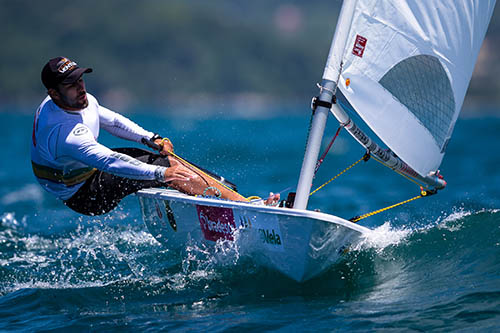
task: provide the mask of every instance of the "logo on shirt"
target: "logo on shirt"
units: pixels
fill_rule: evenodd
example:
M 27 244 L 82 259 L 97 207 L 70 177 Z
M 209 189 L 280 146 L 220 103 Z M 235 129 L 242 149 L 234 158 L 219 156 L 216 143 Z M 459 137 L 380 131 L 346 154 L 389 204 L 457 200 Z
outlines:
M 76 136 L 80 136 L 86 134 L 88 132 L 88 128 L 87 127 L 81 126 L 82 127 L 78 127 L 73 130 L 73 134 Z
M 110 156 L 118 159 L 124 162 L 129 163 L 135 166 L 138 166 L 142 164 L 142 162 L 138 160 L 127 155 L 116 152 L 113 152 Z

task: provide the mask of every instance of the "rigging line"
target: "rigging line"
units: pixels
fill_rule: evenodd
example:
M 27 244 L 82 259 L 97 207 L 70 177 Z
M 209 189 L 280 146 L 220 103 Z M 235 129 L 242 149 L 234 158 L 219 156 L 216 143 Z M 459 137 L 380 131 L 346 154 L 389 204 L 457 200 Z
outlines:
M 312 126 L 312 123 L 314 115 L 315 110 L 313 109 L 311 113 L 308 129 L 307 134 L 307 138 L 306 143 L 304 147 L 304 155 L 307 150 L 307 141 L 309 138 Z
M 253 203 L 256 202 L 263 201 L 266 200 L 262 198 L 257 196 L 251 196 L 247 198 L 247 199 Z M 274 194 L 280 194 L 280 195 L 285 192 L 291 189 L 292 187 L 290 186 Z
M 330 142 L 327 148 L 321 157 L 318 161 L 316 165 L 313 177 L 314 178 L 316 174 L 320 167 L 333 144 L 335 140 L 339 134 L 343 126 L 341 125 L 340 125 L 336 132 L 335 136 L 333 138 Z
M 335 88 L 333 94 L 334 95 L 336 95 L 336 92 L 338 88 L 338 84 L 340 79 L 343 68 L 343 61 L 341 60 L 339 68 L 339 71 L 336 83 L 335 84 Z
M 350 169 L 363 160 L 367 161 L 369 159 L 370 155 L 369 153 L 365 153 L 365 155 L 357 161 L 352 164 L 346 168 L 338 174 L 322 185 L 309 194 L 309 196 L 311 196 L 319 190 L 331 182 Z
M 323 86 L 318 83 L 316 83 L 317 86 L 320 90 L 320 95 L 323 89 L 324 90 L 325 90 L 333 94 L 332 95 L 336 94 L 335 93 L 335 91 L 327 88 Z
M 361 215 L 354 217 L 348 220 L 355 223 L 363 219 L 380 213 L 388 210 L 402 205 L 413 201 L 424 197 L 430 196 L 437 193 L 437 190 L 425 190 L 421 187 L 420 186 L 421 192 L 421 194 L 412 198 L 406 200 L 389 206 L 381 209 L 377 210 Z
M 368 213 L 349 219 L 349 221 L 356 223 L 357 222 L 363 219 L 377 214 L 396 207 L 421 198 L 422 198 L 422 194 L 409 199 L 390 206 Z

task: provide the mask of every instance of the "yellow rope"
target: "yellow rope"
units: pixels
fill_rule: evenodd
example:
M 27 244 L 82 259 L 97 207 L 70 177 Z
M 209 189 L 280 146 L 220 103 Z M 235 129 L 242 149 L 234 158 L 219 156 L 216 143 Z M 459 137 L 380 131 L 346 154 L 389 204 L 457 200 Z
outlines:
M 431 195 L 437 193 L 437 190 L 429 190 L 427 186 L 419 183 L 414 179 L 406 175 L 391 167 L 378 158 L 374 157 L 375 160 L 385 166 L 391 169 L 400 175 L 419 186 L 421 190 L 421 194 L 409 199 L 392 205 L 387 207 L 364 214 L 350 219 L 350 221 L 355 223 L 363 219 L 391 209 L 413 201 L 423 197 Z M 371 156 L 368 151 L 364 156 L 346 168 L 334 177 L 329 180 L 325 183 L 310 193 L 310 197 L 319 190 L 331 182 L 350 169 L 363 160 L 367 161 Z M 426 189 L 424 191 L 424 185 Z
M 377 214 L 390 209 L 404 204 L 409 202 L 413 201 L 422 197 L 420 194 L 419 196 L 417 196 L 399 203 L 368 213 L 358 216 L 349 220 L 352 222 L 357 222 L 363 219 Z
M 396 207 L 424 197 L 432 195 L 438 192 L 435 190 L 424 190 L 421 186 L 421 194 L 412 198 L 381 209 L 370 212 L 350 219 L 350 221 L 355 223 L 363 219 L 377 214 Z
M 311 196 L 319 190 L 331 182 L 350 169 L 363 160 L 367 160 L 367 156 L 369 157 L 368 153 L 361 158 L 342 171 L 334 177 L 310 193 L 310 197 Z

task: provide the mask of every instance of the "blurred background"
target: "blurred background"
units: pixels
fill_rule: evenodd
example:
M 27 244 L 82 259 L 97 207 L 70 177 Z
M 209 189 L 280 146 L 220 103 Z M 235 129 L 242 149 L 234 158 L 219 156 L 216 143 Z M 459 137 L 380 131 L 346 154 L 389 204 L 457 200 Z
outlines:
M 40 70 L 49 58 L 60 55 L 65 56 L 84 66 L 94 68 L 94 73 L 86 76 L 87 89 L 99 99 L 102 104 L 121 112 L 153 111 L 173 115 L 210 116 L 214 111 L 225 117 L 269 117 L 271 112 L 298 110 L 306 111 L 311 97 L 317 93 L 316 82 L 320 81 L 342 1 L 270 1 L 260 0 L 246 1 L 236 0 L 226 1 L 180 0 L 162 1 L 154 0 L 136 1 L 98 0 L 65 2 L 55 1 L 0 0 L 0 30 L 3 34 L 0 56 L 0 111 L 32 113 L 46 94 L 40 80 Z M 464 116 L 495 112 L 495 105 L 500 102 L 500 64 L 498 53 L 500 46 L 500 16 L 498 8 L 494 13 L 474 74 L 464 106 Z
M 97 97 L 101 104 L 125 115 L 145 128 L 171 138 L 177 154 L 236 183 L 241 194 L 267 196 L 270 191 L 281 192 L 283 198 L 296 188 L 309 126 L 311 96 L 316 96 L 341 5 L 341 0 L 140 0 L 87 0 L 83 1 L 23 0 L 0 0 L 0 141 L 3 153 L 0 162 L 0 331 L 136 331 L 318 331 L 375 331 L 400 328 L 417 331 L 493 331 L 500 326 L 500 241 L 500 154 L 495 154 L 500 136 L 500 13 L 497 5 L 477 62 L 464 107 L 440 169 L 449 185 L 435 196 L 392 209 L 363 220 L 361 224 L 375 229 L 374 240 L 366 243 L 366 249 L 354 251 L 326 275 L 301 286 L 293 283 L 230 251 L 218 251 L 216 256 L 188 242 L 184 256 L 158 244 L 146 229 L 136 195 L 125 198 L 112 213 L 91 218 L 73 212 L 39 186 L 31 170 L 30 153 L 33 113 L 47 94 L 39 79 L 42 67 L 52 57 L 63 55 L 95 71 L 85 76 L 88 91 Z M 347 219 L 417 196 L 421 189 L 373 160 L 356 166 L 312 196 L 307 207 Z M 364 149 L 343 130 L 315 177 L 313 190 L 365 155 Z M 102 131 L 98 141 L 111 148 L 134 145 Z M 330 116 L 323 142 L 322 153 L 336 132 L 339 123 Z
M 255 0 L 251 1 L 158 0 L 54 1 L 0 0 L 0 24 L 2 35 L 0 58 L 0 126 L 5 158 L 0 163 L 0 213 L 17 212 L 18 216 L 30 216 L 44 209 L 64 210 L 64 205 L 41 190 L 32 174 L 29 156 L 33 114 L 47 93 L 40 81 L 41 69 L 48 59 L 60 55 L 70 58 L 85 67 L 92 67 L 94 72 L 85 76 L 88 91 L 97 97 L 101 104 L 126 115 L 145 128 L 170 137 L 180 155 L 235 182 L 243 194 L 264 196 L 273 191 L 294 191 L 300 170 L 310 117 L 310 99 L 318 93 L 316 85 L 321 79 L 342 1 Z M 470 186 L 479 179 L 500 180 L 495 159 L 490 152 L 495 150 L 500 126 L 500 56 L 500 13 L 497 6 L 479 57 L 459 121 L 441 170 L 447 177 L 450 190 L 440 197 L 452 207 L 464 202 Z M 344 217 L 395 201 L 414 193 L 413 184 L 394 176 L 392 172 L 368 163 L 370 172 L 365 168 L 312 197 L 311 206 L 334 212 Z M 325 161 L 316 180 L 318 186 L 364 154 L 364 150 L 348 134 L 342 133 Z M 496 206 L 497 190 L 492 186 L 476 189 L 481 196 L 479 207 Z M 111 147 L 131 145 L 102 131 L 99 142 Z M 330 117 L 325 134 L 323 151 L 339 125 Z M 383 181 L 374 183 L 375 188 L 366 188 L 379 174 Z M 366 197 L 372 190 L 375 203 Z M 482 168 L 480 161 L 488 159 Z

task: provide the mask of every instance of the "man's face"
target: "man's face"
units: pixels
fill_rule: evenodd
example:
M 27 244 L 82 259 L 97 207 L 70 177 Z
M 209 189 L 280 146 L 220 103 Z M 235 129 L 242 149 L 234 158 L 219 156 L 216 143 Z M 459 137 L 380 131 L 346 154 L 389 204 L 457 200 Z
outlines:
M 55 90 L 54 88 L 55 94 L 51 94 L 51 96 L 55 101 L 58 105 L 65 109 L 75 111 L 82 110 L 88 106 L 88 102 L 86 94 L 85 84 L 83 78 L 81 77 L 76 81 L 69 84 L 59 84 Z

